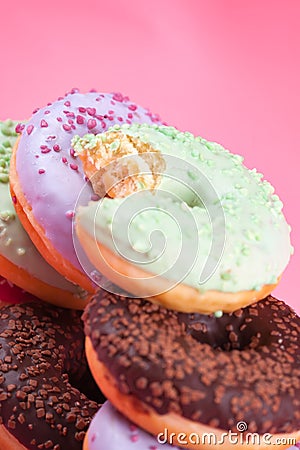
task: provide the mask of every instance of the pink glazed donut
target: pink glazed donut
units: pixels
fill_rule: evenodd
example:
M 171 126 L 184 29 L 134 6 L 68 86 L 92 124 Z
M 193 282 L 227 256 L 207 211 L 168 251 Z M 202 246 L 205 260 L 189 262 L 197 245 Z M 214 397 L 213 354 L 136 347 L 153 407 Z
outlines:
M 83 94 L 74 89 L 63 98 L 36 111 L 28 122 L 17 127 L 17 131 L 21 134 L 14 148 L 11 164 L 10 184 L 16 210 L 23 225 L 41 254 L 55 269 L 69 280 L 88 292 L 94 293 L 96 285 L 93 281 L 93 274 L 98 275 L 77 244 L 75 252 L 72 231 L 72 223 L 78 195 L 83 203 L 96 199 L 92 186 L 88 183 L 80 161 L 76 156 L 71 144 L 74 135 L 82 136 L 88 133 L 96 134 L 106 130 L 114 124 L 133 123 L 161 123 L 158 117 L 147 110 L 137 105 L 119 93 L 106 94 L 95 92 Z M 82 308 L 88 300 L 82 299 Z M 67 308 L 73 306 L 66 303 Z
M 130 422 L 127 418 L 121 414 L 107 401 L 99 410 L 94 417 L 90 425 L 85 438 L 83 450 L 169 450 L 175 450 L 179 448 L 172 445 L 166 444 L 164 436 L 156 438 Z

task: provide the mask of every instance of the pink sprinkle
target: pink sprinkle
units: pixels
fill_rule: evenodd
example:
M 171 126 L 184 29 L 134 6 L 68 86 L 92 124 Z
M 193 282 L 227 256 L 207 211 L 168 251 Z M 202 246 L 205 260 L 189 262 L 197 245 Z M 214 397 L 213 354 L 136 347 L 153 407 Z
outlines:
M 124 119 L 120 116 L 117 118 L 120 122 L 123 122 Z
M 39 169 L 38 173 L 40 174 L 44 174 L 45 173 L 45 169 Z
M 96 127 L 97 123 L 95 119 L 89 119 L 87 123 L 87 128 L 90 130 Z
M 73 94 L 74 94 L 79 92 L 79 89 L 77 88 L 72 88 L 70 93 Z
M 34 114 L 38 112 L 40 108 L 37 108 L 33 110 L 32 114 Z
M 125 99 L 124 98 L 122 94 L 118 92 L 119 93 L 114 93 L 112 99 L 113 97 L 113 100 L 120 102 L 121 102 Z
M 57 121 L 62 122 L 63 119 L 61 117 L 57 117 Z
M 50 152 L 51 150 L 51 149 L 47 147 L 41 150 L 42 155 L 43 154 L 46 154 Z
M 130 431 L 135 432 L 133 431 L 137 431 L 137 426 L 133 424 L 130 424 Z
M 46 142 L 49 142 L 57 138 L 56 137 L 55 135 L 51 135 L 46 138 Z
M 67 107 L 70 107 L 71 105 L 70 101 L 66 100 L 68 101 L 65 101 L 64 105 Z
M 96 110 L 97 109 L 93 108 L 88 107 L 86 110 L 89 115 L 91 116 L 95 116 L 96 112 Z
M 63 124 L 63 129 L 66 131 L 71 131 L 71 126 L 67 124 Z
M 68 210 L 65 214 L 67 218 L 73 219 L 72 218 L 75 216 L 75 212 L 71 210 Z
M 132 435 L 130 438 L 132 442 L 137 442 L 139 438 L 139 436 L 135 434 L 136 435 Z
M 91 88 L 89 92 L 94 93 L 96 93 L 98 91 L 94 88 L 92 88 L 92 90 Z
M 56 152 L 60 152 L 61 149 L 59 145 L 57 144 L 56 143 L 53 147 L 53 150 Z
M 86 112 L 86 108 L 84 107 L 79 107 L 78 109 L 80 113 L 85 113 Z
M 102 121 L 104 117 L 103 116 L 103 115 L 97 115 L 94 117 L 101 121 L 101 119 Z
M 13 203 L 16 204 L 17 204 L 17 199 L 15 195 L 13 195 L 12 198 Z
M 154 445 L 151 445 L 149 448 L 149 450 L 158 450 L 158 447 Z
M 114 117 L 110 115 L 109 117 L 108 115 L 108 120 L 113 121 L 114 119 Z
M 59 101 L 64 99 L 64 97 L 60 96 L 60 98 L 59 96 L 57 100 Z
M 48 124 L 43 118 L 40 123 L 40 125 L 43 129 L 44 128 L 48 127 Z
M 79 115 L 77 115 L 76 120 L 77 124 L 83 124 L 85 120 L 85 118 L 83 116 Z
M 106 128 L 106 124 L 105 121 L 101 121 L 101 125 L 104 130 Z
M 78 169 L 78 165 L 71 163 L 70 166 L 71 169 L 75 171 L 79 170 Z
M 47 102 L 47 106 L 51 106 L 52 104 L 50 101 L 48 104 Z
M 34 128 L 34 126 L 32 125 L 28 125 L 26 130 L 28 135 L 30 135 L 32 132 Z
M 91 437 L 91 442 L 95 442 L 96 438 L 96 434 L 94 432 Z
M 68 119 L 68 123 L 71 125 L 75 122 L 71 119 Z
M 128 115 L 128 118 L 132 119 L 133 118 L 133 114 L 132 113 L 128 113 L 127 117 Z
M 114 114 L 114 110 L 110 110 L 109 109 L 108 114 Z
M 111 100 L 110 103 L 113 105 L 117 104 L 114 102 L 116 101 Z
M 128 106 L 128 109 L 132 110 L 130 111 L 135 111 L 137 108 L 137 106 L 133 104 L 132 104 Z
M 70 153 L 71 157 L 75 158 L 75 151 L 72 147 L 70 150 Z
M 50 114 L 51 111 L 50 110 L 46 110 L 45 109 L 44 114 Z
M 65 164 L 69 163 L 68 162 L 66 157 L 62 157 L 62 162 Z
M 16 133 L 21 133 L 25 127 L 25 125 L 20 123 L 18 124 L 17 125 L 15 129 Z

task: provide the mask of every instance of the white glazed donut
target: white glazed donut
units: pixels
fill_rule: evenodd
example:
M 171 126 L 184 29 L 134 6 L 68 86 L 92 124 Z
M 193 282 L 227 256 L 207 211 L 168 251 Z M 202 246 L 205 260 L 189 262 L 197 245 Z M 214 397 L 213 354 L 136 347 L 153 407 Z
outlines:
M 135 178 L 132 174 L 124 178 L 122 182 L 114 179 L 115 198 L 104 198 L 100 203 L 92 202 L 78 210 L 76 217 L 76 230 L 82 245 L 93 264 L 112 281 L 134 295 L 141 297 L 151 297 L 156 302 L 179 311 L 209 313 L 219 311 L 231 312 L 265 297 L 274 289 L 289 260 L 292 249 L 290 242 L 290 229 L 282 212 L 282 204 L 271 185 L 255 169 L 249 170 L 243 165 L 241 156 L 233 154 L 219 145 L 188 133 L 182 133 L 171 127 L 133 124 L 113 127 L 108 132 L 95 136 L 88 135 L 82 139 L 74 137 L 74 147 L 81 158 L 101 167 L 101 171 L 106 173 L 105 163 L 117 158 L 118 166 L 114 162 L 112 173 L 118 169 L 122 175 L 128 161 L 141 170 Z M 158 174 L 154 173 L 155 162 L 148 163 L 148 172 L 144 170 L 145 161 L 143 152 L 145 145 L 162 171 Z M 132 194 L 118 199 L 118 182 L 123 193 L 124 184 L 135 185 Z M 118 154 L 123 155 L 122 148 L 130 148 L 131 155 L 129 160 L 123 156 L 118 160 Z M 151 183 L 145 177 L 141 180 L 141 173 L 153 175 Z M 112 186 L 105 186 L 109 194 Z M 161 245 L 161 234 L 166 240 Z M 156 174 L 156 183 L 153 187 L 153 178 Z

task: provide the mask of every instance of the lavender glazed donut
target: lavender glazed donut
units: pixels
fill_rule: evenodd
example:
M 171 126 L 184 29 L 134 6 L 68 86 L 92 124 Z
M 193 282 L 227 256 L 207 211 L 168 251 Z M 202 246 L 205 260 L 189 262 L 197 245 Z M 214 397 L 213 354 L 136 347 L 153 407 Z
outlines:
M 76 156 L 71 144 L 74 135 L 82 136 L 88 132 L 96 134 L 117 123 L 160 123 L 159 118 L 118 93 L 106 94 L 95 92 L 80 94 L 77 90 L 73 90 L 64 97 L 36 111 L 26 124 L 17 126 L 17 131 L 22 133 L 14 149 L 11 165 L 11 189 L 16 203 L 15 207 L 22 222 L 32 240 L 49 264 L 69 280 L 90 292 L 94 292 L 96 286 L 92 281 L 94 269 L 82 252 L 81 258 L 85 259 L 85 271 L 83 270 L 74 247 L 72 232 L 72 222 L 75 206 L 80 192 L 85 188 L 81 201 L 89 201 L 95 197 L 92 187 L 86 185 L 86 178 L 81 162 Z M 81 307 L 85 306 L 84 299 Z
M 153 436 L 152 436 L 131 422 L 127 419 L 113 407 L 111 403 L 107 401 L 95 415 L 90 425 L 84 441 L 84 450 L 137 450 L 175 450 L 179 448 L 170 445 L 161 443 Z
M 83 290 L 69 282 L 48 264 L 37 250 L 24 229 L 15 211 L 9 188 L 9 170 L 12 148 L 17 138 L 17 133 L 15 132 L 16 122 L 11 120 L 7 120 L 4 122 L 0 122 L 0 274 L 21 288 L 42 299 L 60 305 L 69 301 L 73 308 L 81 307 L 83 299 L 86 294 Z
M 95 415 L 85 436 L 83 450 L 142 450 L 175 450 L 179 448 L 166 443 L 165 431 L 156 437 L 150 435 L 131 422 L 115 409 L 108 400 Z M 294 446 L 289 448 L 289 450 L 300 450 L 300 442 Z M 209 441 L 209 436 L 203 434 L 203 442 Z M 186 439 L 183 432 L 182 439 L 182 444 Z M 211 436 L 212 448 L 215 447 Z M 193 444 L 189 447 L 193 450 Z

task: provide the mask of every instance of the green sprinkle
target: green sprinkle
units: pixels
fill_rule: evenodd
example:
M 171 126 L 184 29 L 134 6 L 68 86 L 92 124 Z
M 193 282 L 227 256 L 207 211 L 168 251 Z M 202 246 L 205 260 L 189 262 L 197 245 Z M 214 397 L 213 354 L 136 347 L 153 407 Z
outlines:
M 0 182 L 3 183 L 8 183 L 9 181 L 9 177 L 8 175 L 4 173 L 0 173 Z
M 112 151 L 116 151 L 120 146 L 120 141 L 121 140 L 117 139 L 111 143 L 110 146 L 110 150 Z
M 195 158 L 199 157 L 200 150 L 197 148 L 193 147 L 192 151 L 191 152 L 192 157 L 197 157 Z
M 166 127 L 162 126 L 159 130 L 161 134 L 163 134 L 169 137 L 174 138 L 178 135 L 178 131 L 173 127 Z
M 194 180 L 198 180 L 196 179 L 198 178 L 196 173 L 194 173 L 196 172 L 192 170 L 188 170 L 188 172 L 187 172 L 190 179 Z
M 2 135 L 3 134 L 5 136 L 11 136 L 12 134 L 10 129 L 4 126 L 1 128 Z
M 250 252 L 250 248 L 246 246 L 243 246 L 241 250 L 241 253 L 245 256 L 249 256 Z
M 11 148 L 12 146 L 11 142 L 7 140 L 5 141 L 3 141 L 2 144 L 5 148 Z
M 206 160 L 206 164 L 210 167 L 214 167 L 215 166 L 215 162 L 212 160 Z
M 5 222 L 10 222 L 10 221 L 15 219 L 15 214 L 14 212 L 7 210 L 5 210 L 0 212 L 0 219 Z
M 231 274 L 228 272 L 224 272 L 220 274 L 221 278 L 221 279 L 226 281 L 231 279 Z
M 223 315 L 223 311 L 221 310 L 219 310 L 215 312 L 214 315 L 216 318 L 221 318 Z

